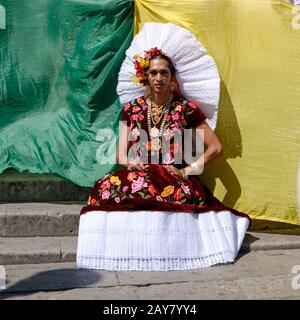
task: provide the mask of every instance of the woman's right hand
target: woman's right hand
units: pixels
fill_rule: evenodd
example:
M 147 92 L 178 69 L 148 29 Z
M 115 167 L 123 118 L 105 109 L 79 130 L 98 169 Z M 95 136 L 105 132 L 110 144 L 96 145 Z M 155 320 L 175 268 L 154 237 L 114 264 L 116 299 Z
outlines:
M 134 160 L 129 161 L 127 165 L 127 170 L 133 171 L 136 170 L 140 171 L 144 171 L 147 166 L 148 165 L 145 165 L 139 160 L 134 159 Z

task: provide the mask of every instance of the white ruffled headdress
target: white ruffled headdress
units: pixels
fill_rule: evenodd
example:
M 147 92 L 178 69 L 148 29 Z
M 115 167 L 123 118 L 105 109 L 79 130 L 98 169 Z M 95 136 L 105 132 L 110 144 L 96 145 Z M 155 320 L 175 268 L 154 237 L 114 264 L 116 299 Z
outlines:
M 117 90 L 121 103 L 124 104 L 145 94 L 145 87 L 139 84 L 134 84 L 133 76 L 135 75 L 134 58 L 136 54 L 144 55 L 144 52 L 152 48 L 156 47 L 167 53 L 170 57 L 176 69 L 176 77 L 180 87 L 180 90 L 185 98 L 198 104 L 207 117 L 206 123 L 214 130 L 216 126 L 220 89 L 220 77 L 214 60 L 191 32 L 186 29 L 170 23 L 165 24 L 161 23 L 148 22 L 144 24 L 143 28 L 134 38 L 130 46 L 126 52 L 126 57 L 121 67 L 119 74 Z

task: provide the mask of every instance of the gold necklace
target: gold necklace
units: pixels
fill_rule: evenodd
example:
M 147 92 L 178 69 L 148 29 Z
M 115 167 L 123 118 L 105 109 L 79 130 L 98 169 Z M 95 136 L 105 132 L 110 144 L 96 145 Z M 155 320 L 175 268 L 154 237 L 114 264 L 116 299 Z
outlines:
M 151 100 L 150 101 L 150 110 L 151 120 L 154 125 L 157 125 L 160 121 L 164 113 L 163 112 L 162 113 L 163 109 L 162 107 L 159 111 L 159 109 L 156 109 L 156 113 L 154 114 L 153 108 Z
M 172 104 L 172 100 L 173 98 L 172 93 L 170 98 L 165 105 L 165 109 L 163 113 L 162 111 L 162 115 L 164 115 L 163 120 L 161 124 L 159 129 L 158 129 L 153 121 L 154 125 L 152 128 L 151 122 L 152 118 L 150 108 L 151 110 L 151 106 L 148 106 L 147 114 L 148 126 L 148 131 L 150 135 L 151 144 L 152 148 L 151 152 L 155 151 L 159 151 L 161 147 L 161 143 L 160 138 L 168 115 Z
M 151 120 L 154 125 L 157 125 L 160 121 L 163 116 L 164 112 L 163 112 L 168 104 L 169 104 L 169 101 L 172 100 L 172 95 L 171 95 L 167 102 L 164 104 L 160 106 L 153 102 L 151 98 L 147 99 L 149 100 L 147 101 L 150 108 L 150 110 Z M 155 104 L 155 107 L 152 105 Z

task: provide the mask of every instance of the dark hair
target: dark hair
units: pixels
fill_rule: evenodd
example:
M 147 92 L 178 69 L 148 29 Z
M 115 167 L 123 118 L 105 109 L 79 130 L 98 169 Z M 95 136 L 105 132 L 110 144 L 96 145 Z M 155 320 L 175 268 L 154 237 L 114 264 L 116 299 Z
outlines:
M 167 61 L 169 65 L 170 73 L 171 71 L 171 76 L 175 76 L 176 70 L 174 66 L 174 65 L 169 57 L 163 54 L 158 54 L 160 55 L 154 55 L 150 60 L 150 61 L 155 59 L 157 58 Z

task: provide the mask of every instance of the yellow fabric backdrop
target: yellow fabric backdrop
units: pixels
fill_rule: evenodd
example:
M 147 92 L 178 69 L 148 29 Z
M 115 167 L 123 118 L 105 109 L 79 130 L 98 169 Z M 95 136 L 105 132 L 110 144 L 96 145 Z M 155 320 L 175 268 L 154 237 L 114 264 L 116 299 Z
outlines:
M 227 205 L 249 214 L 252 218 L 294 224 L 299 224 L 296 205 L 297 169 L 300 158 L 300 139 L 299 135 L 300 119 L 300 29 L 292 28 L 292 21 L 297 22 L 298 16 L 292 5 L 287 4 L 283 1 L 259 0 L 184 0 L 180 1 L 166 0 L 135 0 L 135 33 L 140 30 L 145 22 L 152 21 L 165 23 L 172 22 L 193 32 L 214 58 L 219 69 L 222 81 L 217 128 L 216 132 L 222 142 L 224 151 L 223 157 L 208 165 L 201 179 L 219 199 Z

